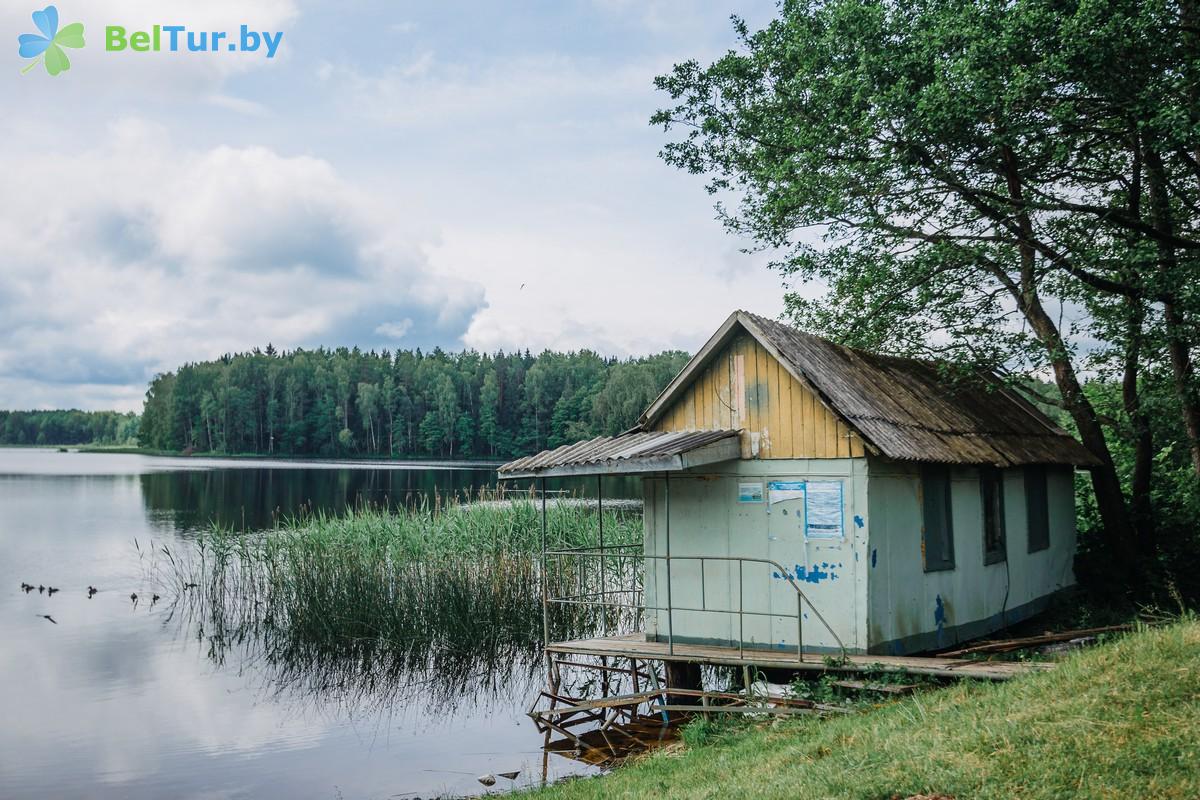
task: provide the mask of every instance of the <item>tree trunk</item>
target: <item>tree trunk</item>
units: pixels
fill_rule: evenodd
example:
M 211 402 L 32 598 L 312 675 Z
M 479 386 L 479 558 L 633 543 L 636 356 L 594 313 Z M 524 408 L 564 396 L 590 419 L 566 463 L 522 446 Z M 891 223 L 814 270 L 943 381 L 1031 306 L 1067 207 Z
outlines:
M 1151 556 L 1157 552 L 1157 533 L 1150 500 L 1153 463 L 1153 440 L 1149 419 L 1141 402 L 1138 382 L 1142 349 L 1145 310 L 1140 299 L 1127 297 L 1125 301 L 1128 325 L 1122 385 L 1123 406 L 1129 418 L 1132 431 L 1134 455 L 1130 489 L 1130 513 L 1137 534 L 1141 555 Z
M 1082 444 L 1101 463 L 1089 469 L 1104 532 L 1105 540 L 1113 557 L 1125 563 L 1132 563 L 1135 551 L 1130 518 L 1125 502 L 1121 484 L 1103 431 L 1094 408 L 1084 393 L 1056 326 L 1047 314 L 1035 294 L 1023 310 L 1035 333 L 1048 350 L 1057 385 L 1062 396 L 1064 406 L 1077 426 Z
M 1058 327 L 1046 312 L 1038 295 L 1035 266 L 1036 256 L 1032 223 L 1025 204 L 1019 166 L 1011 148 L 1003 145 L 1001 152 L 1004 174 L 1019 233 L 1017 245 L 1021 260 L 1019 284 L 1001 270 L 996 277 L 1007 286 L 1038 339 L 1046 349 L 1065 408 L 1077 426 L 1082 444 L 1101 463 L 1091 468 L 1091 476 L 1106 541 L 1112 556 L 1131 564 L 1134 551 L 1131 522 L 1120 483 L 1106 438 L 1093 407 L 1083 391 Z
M 1190 454 L 1195 473 L 1200 479 L 1200 406 L 1195 389 L 1194 368 L 1184 322 L 1180 317 L 1174 298 L 1176 294 L 1179 268 L 1174 247 L 1160 238 L 1158 248 L 1160 283 L 1165 291 L 1164 311 L 1167 345 L 1177 395 L 1188 441 Z M 1147 146 L 1144 157 L 1147 169 L 1147 179 L 1155 229 L 1167 236 L 1173 235 L 1175 227 L 1172 217 L 1164 167 L 1160 155 L 1153 146 Z
M 1167 333 L 1167 345 L 1171 363 L 1176 392 L 1179 398 L 1193 466 L 1196 475 L 1200 479 L 1200 407 L 1195 389 L 1194 368 L 1191 357 L 1190 348 L 1181 329 L 1183 325 L 1173 302 L 1164 303 L 1164 317 Z

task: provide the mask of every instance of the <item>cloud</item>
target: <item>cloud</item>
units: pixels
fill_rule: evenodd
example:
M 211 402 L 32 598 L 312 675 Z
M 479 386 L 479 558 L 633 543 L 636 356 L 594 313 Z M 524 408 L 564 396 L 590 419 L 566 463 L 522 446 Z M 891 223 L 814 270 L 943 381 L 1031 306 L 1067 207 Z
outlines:
M 439 60 L 431 50 L 420 50 L 382 70 L 363 70 L 349 63 L 326 63 L 321 66 L 318 77 L 338 87 L 347 108 L 377 124 L 405 127 L 452 127 L 470 119 L 473 127 L 485 122 L 526 119 L 524 130 L 548 126 L 552 129 L 585 111 L 588 116 L 602 113 L 597 104 L 628 108 L 630 98 L 652 93 L 652 77 L 670 64 L 664 59 L 615 66 L 596 59 L 581 59 L 552 53 L 534 54 L 481 63 Z M 639 115 L 638 126 L 645 126 L 645 118 Z
M 0 304 L 6 319 L 0 335 L 0 407 L 27 406 L 53 384 L 114 387 L 93 395 L 95 405 L 140 395 L 149 376 L 189 360 L 204 359 L 270 342 L 281 348 L 324 345 L 397 346 L 426 346 L 458 342 L 485 303 L 482 288 L 473 281 L 435 273 L 424 254 L 425 244 L 396 224 L 405 210 L 349 185 L 327 161 L 306 156 L 285 156 L 265 147 L 187 149 L 176 145 L 161 127 L 130 118 L 112 126 L 101 144 L 80 153 L 47 152 L 0 155 L 0 166 L 10 185 L 23 187 L 0 197 L 0 252 L 7 254 L 0 276 Z M 86 389 L 70 392 L 83 405 L 89 405 Z

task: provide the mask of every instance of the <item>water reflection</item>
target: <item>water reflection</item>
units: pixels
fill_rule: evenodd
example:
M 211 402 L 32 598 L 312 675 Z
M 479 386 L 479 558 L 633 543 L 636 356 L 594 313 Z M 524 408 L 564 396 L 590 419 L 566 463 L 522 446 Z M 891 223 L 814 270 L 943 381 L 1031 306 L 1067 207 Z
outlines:
M 349 467 L 315 469 L 277 468 L 208 469 L 143 473 L 139 477 L 147 510 L 184 531 L 201 528 L 213 523 L 248 530 L 269 528 L 279 519 L 316 509 L 335 513 L 365 505 L 395 509 L 416 505 L 436 496 L 450 497 L 467 495 L 498 485 L 495 469 L 412 469 L 364 467 Z M 635 477 L 606 478 L 603 488 L 605 499 L 641 498 L 640 479 Z M 598 488 L 594 479 L 565 479 L 547 482 L 547 490 L 594 499 Z M 529 489 L 529 481 L 505 482 L 513 492 Z
M 0 727 L 0 796 L 6 800 L 54 797 L 131 798 L 369 798 L 458 795 L 483 791 L 474 775 L 523 768 L 522 781 L 541 772 L 541 740 L 524 716 L 530 690 L 539 682 L 540 607 L 506 600 L 493 640 L 464 629 L 424 652 L 398 635 L 374 640 L 360 630 L 348 641 L 321 641 L 319 615 L 311 614 L 303 631 L 252 615 L 253 599 L 214 606 L 208 597 L 163 592 L 159 604 L 129 602 L 131 592 L 147 598 L 156 590 L 132 544 L 183 554 L 215 520 L 255 527 L 277 510 L 310 500 L 336 511 L 377 487 L 394 496 L 409 486 L 423 492 L 494 480 L 490 474 L 406 476 L 393 466 L 367 469 L 351 465 L 273 465 L 0 449 L 0 703 L 7 723 Z M 460 614 L 473 595 L 458 590 L 454 604 L 420 602 L 443 615 Z M 21 580 L 62 587 L 54 597 L 19 591 Z M 558 758 L 551 773 L 572 774 L 580 768 Z M 606 494 L 635 494 L 613 482 Z M 493 647 L 494 659 L 471 649 Z M 88 585 L 101 589 L 89 600 Z

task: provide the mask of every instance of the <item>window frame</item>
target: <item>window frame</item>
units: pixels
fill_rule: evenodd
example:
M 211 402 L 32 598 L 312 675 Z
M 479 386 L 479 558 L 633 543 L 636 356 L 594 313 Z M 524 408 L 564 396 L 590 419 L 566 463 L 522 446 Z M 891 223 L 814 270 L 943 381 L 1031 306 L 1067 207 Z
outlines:
M 1049 549 L 1050 545 L 1049 500 L 1049 470 L 1045 464 L 1033 464 L 1024 466 L 1024 485 L 1027 532 L 1027 552 L 1031 554 Z M 1035 500 L 1040 500 L 1040 505 L 1035 505 Z
M 1004 470 L 993 466 L 981 466 L 979 470 L 984 563 L 987 566 L 1007 561 L 1007 538 L 1004 487 Z
M 949 465 L 929 463 L 921 464 L 919 478 L 921 485 L 921 547 L 923 562 L 923 569 L 925 573 L 956 570 L 954 538 L 952 487 L 952 477 Z M 930 558 L 930 506 L 937 500 L 932 500 L 929 488 L 936 481 L 943 486 L 943 509 L 944 531 L 945 557 L 935 561 Z

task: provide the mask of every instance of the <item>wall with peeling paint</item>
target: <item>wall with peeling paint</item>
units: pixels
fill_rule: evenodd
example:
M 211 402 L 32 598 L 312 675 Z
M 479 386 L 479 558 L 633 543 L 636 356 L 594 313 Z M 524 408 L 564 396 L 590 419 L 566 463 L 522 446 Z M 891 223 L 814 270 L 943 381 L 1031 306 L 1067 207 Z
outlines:
M 671 607 L 700 608 L 702 604 L 716 612 L 674 611 L 669 622 L 675 640 L 728 645 L 743 639 L 750 647 L 795 648 L 798 636 L 796 623 L 797 603 L 795 590 L 768 564 L 746 563 L 741 582 L 737 565 L 718 561 L 705 562 L 673 559 L 680 556 L 736 556 L 774 560 L 793 578 L 851 651 L 866 649 L 867 591 L 867 462 L 865 458 L 745 460 L 721 465 L 720 472 L 705 468 L 670 476 Z M 771 503 L 770 482 L 841 481 L 843 502 L 841 538 L 815 538 L 807 535 L 804 499 L 793 498 Z M 666 485 L 662 477 L 644 479 L 647 554 L 666 554 Z M 836 643 L 806 605 L 802 609 L 802 633 L 805 648 L 835 650 Z M 647 562 L 645 588 L 647 605 L 666 605 L 666 564 L 659 559 Z M 650 638 L 667 639 L 668 614 L 649 612 L 645 624 Z M 762 502 L 739 502 L 740 485 L 762 483 Z M 761 612 L 766 616 L 746 615 L 738 622 L 739 597 L 746 611 Z
M 990 632 L 1039 611 L 1051 594 L 1074 583 L 1072 568 L 1075 546 L 1073 477 L 1069 468 L 1048 469 L 1050 547 L 1029 554 L 1023 470 L 1017 468 L 1004 471 L 1007 562 L 985 565 L 979 471 L 973 467 L 954 467 L 951 476 L 955 569 L 925 573 L 921 547 L 921 489 L 917 465 L 873 458 L 745 460 L 670 477 L 671 556 L 739 556 L 777 561 L 827 619 L 849 650 L 860 652 L 897 653 L 926 651 Z M 646 614 L 647 636 L 666 641 L 669 628 L 676 641 L 736 646 L 740 637 L 751 647 L 794 648 L 797 641 L 796 614 L 796 593 L 773 566 L 747 562 L 740 581 L 737 565 L 720 561 L 701 562 L 677 558 L 671 565 L 671 603 L 674 609 L 707 607 L 711 611 L 674 610 L 669 622 L 665 610 Z M 771 503 L 771 482 L 832 481 L 844 482 L 843 538 L 814 539 L 806 535 L 802 498 Z M 666 555 L 666 485 L 662 476 L 644 480 L 647 554 Z M 667 605 L 665 562 L 653 559 L 646 564 L 645 597 L 648 605 Z M 806 649 L 836 650 L 836 643 L 805 604 L 802 632 Z M 753 485 L 761 483 L 761 502 L 739 502 L 739 497 L 754 497 Z M 764 614 L 737 616 L 739 601 L 745 610 Z
M 1047 478 L 1050 532 L 1049 548 L 1029 554 L 1023 469 L 1004 470 L 1004 499 L 1007 561 L 988 565 L 984 563 L 983 520 L 978 468 L 957 466 L 951 469 L 951 487 L 955 566 L 952 570 L 925 573 L 922 552 L 922 516 L 921 487 L 917 465 L 870 458 L 868 502 L 872 522 L 869 549 L 869 607 L 866 639 L 870 653 L 904 653 L 951 646 L 959 641 L 983 635 L 1037 612 L 1053 593 L 1074 583 L 1072 567 L 1076 541 L 1073 480 L 1070 468 L 1049 468 Z

